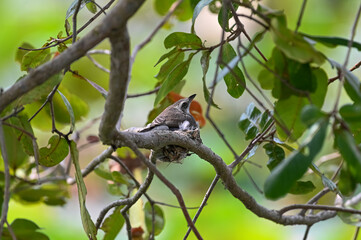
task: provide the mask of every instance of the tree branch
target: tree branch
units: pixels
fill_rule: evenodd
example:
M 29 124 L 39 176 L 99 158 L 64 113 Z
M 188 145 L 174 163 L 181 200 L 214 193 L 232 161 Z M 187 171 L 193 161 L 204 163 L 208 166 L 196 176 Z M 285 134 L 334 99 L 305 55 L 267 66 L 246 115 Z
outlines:
M 251 211 L 258 216 L 283 225 L 293 225 L 298 224 L 311 225 L 317 222 L 329 219 L 335 216 L 337 212 L 331 211 L 326 211 L 318 213 L 314 215 L 302 216 L 296 215 L 292 216 L 286 215 L 282 215 L 280 211 L 268 209 L 257 203 L 254 198 L 241 188 L 240 188 L 231 172 L 231 168 L 223 161 L 221 157 L 216 154 L 208 147 L 190 138 L 185 134 L 181 132 L 164 131 L 160 130 L 156 130 L 145 133 L 125 132 L 117 132 L 114 136 L 114 140 L 113 145 L 118 147 L 127 146 L 134 150 L 133 142 L 138 148 L 155 149 L 161 148 L 167 145 L 177 145 L 183 147 L 196 154 L 201 158 L 210 163 L 214 167 L 216 172 L 220 177 L 226 188 L 233 196 L 239 200 Z
M 124 0 L 118 2 L 111 10 L 100 24 L 69 48 L 55 58 L 31 71 L 21 80 L 12 85 L 9 89 L 3 92 L 0 96 L 0 113 L 4 110 L 6 106 L 19 97 L 45 82 L 52 76 L 68 66 L 72 63 L 85 55 L 90 50 L 111 34 L 116 29 L 125 26 L 129 18 L 133 16 L 136 11 L 137 11 L 145 0 Z
M 110 35 L 111 48 L 111 68 L 109 84 L 109 91 L 107 96 L 107 100 L 105 104 L 104 111 L 100 125 L 99 130 L 99 136 L 101 140 L 104 144 L 109 144 L 111 138 L 111 135 L 114 131 L 116 127 L 117 122 L 120 121 L 120 116 L 123 110 L 126 98 L 127 91 L 130 79 L 128 78 L 129 64 L 129 57 L 130 53 L 129 46 L 129 38 L 128 33 L 126 28 L 122 28 Z

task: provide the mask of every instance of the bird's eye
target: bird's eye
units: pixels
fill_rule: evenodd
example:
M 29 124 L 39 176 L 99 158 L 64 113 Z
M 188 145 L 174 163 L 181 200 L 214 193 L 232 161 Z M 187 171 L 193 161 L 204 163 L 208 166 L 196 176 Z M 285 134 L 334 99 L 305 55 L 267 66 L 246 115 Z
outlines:
M 188 103 L 187 102 L 183 102 L 181 105 L 181 109 L 186 110 L 188 106 Z

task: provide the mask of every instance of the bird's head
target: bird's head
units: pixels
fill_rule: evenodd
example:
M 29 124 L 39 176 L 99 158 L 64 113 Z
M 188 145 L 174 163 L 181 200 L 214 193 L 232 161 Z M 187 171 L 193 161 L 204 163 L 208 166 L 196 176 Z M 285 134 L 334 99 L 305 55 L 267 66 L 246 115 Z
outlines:
M 175 104 L 174 102 L 175 107 L 182 111 L 182 112 L 190 114 L 189 110 L 192 100 L 195 98 L 196 94 L 194 94 L 192 95 L 187 98 L 182 99 L 178 100 Z

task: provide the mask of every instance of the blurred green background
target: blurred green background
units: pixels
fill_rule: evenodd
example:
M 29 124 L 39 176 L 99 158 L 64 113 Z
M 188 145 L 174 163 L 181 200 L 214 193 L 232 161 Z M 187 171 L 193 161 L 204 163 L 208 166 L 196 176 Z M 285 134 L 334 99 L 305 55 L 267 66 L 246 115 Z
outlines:
M 56 37 L 59 31 L 63 31 L 65 14 L 72 0 L 59 1 L 55 0 L 1 0 L 0 8 L 0 87 L 6 89 L 24 74 L 14 60 L 17 47 L 26 41 L 39 48 L 51 37 Z M 239 201 L 234 199 L 224 188 L 220 182 L 196 224 L 204 239 L 302 239 L 305 226 L 281 226 L 253 215 Z M 9 221 L 18 218 L 28 218 L 38 224 L 51 239 L 87 239 L 82 229 L 76 191 L 73 186 L 72 197 L 64 207 L 50 207 L 43 205 L 22 205 L 11 200 L 9 214 Z M 348 38 L 359 1 L 318 0 L 308 2 L 300 30 L 309 34 L 335 36 Z M 180 189 L 188 206 L 194 207 L 199 205 L 215 174 L 211 166 L 194 155 L 184 160 L 183 164 L 158 164 L 159 170 Z M 139 93 L 153 89 L 156 82 L 155 76 L 160 66 L 154 67 L 158 59 L 165 51 L 162 40 L 173 31 L 190 31 L 190 23 L 170 19 L 171 30 L 161 29 L 155 38 L 137 55 L 132 74 L 132 81 L 129 88 L 129 93 Z M 227 93 L 222 82 L 216 89 L 215 100 L 222 110 L 212 110 L 212 116 L 234 148 L 240 153 L 246 145 L 243 134 L 237 127 L 238 119 L 252 100 L 246 93 L 239 100 L 232 99 Z M 83 81 L 67 74 L 63 83 L 71 92 L 75 93 L 88 103 L 90 110 L 88 117 L 77 126 L 78 130 L 92 119 L 101 115 L 104 101 L 100 94 Z M 144 40 L 162 18 L 152 11 L 152 1 L 147 1 L 128 25 L 132 47 Z M 154 95 L 127 100 L 122 128 L 145 125 L 148 113 L 153 107 Z M 93 174 L 85 179 L 88 189 L 87 206 L 94 220 L 102 207 L 116 198 L 108 194 L 105 189 L 105 182 Z M 348 226 L 336 218 L 329 221 L 318 224 L 312 228 L 308 239 L 351 239 L 354 232 L 354 227 Z M 182 239 L 186 231 L 186 222 L 180 210 L 162 206 L 165 213 L 166 227 L 157 239 Z M 196 22 L 196 32 L 208 46 L 218 42 L 220 30 L 217 26 L 217 18 L 204 9 Z M 201 80 L 202 73 L 198 57 L 194 59 L 186 77 L 187 83 L 181 93 L 186 96 L 197 92 L 197 99 L 205 109 L 206 105 L 203 98 Z M 261 203 L 268 207 L 277 209 L 287 204 L 304 203 L 311 195 L 304 197 L 289 196 L 285 199 L 275 202 L 267 201 L 256 191 L 243 171 L 237 177 L 239 184 L 251 193 Z M 202 141 L 228 163 L 232 161 L 232 155 L 208 123 L 201 131 Z M 108 75 L 95 67 L 86 57 L 72 64 L 72 68 L 91 80 L 106 88 Z M 276 9 L 284 9 L 291 29 L 295 28 L 302 1 L 284 1 L 263 1 L 264 4 Z M 150 195 L 156 200 L 177 205 L 176 199 L 166 187 L 156 179 L 149 189 Z M 81 166 L 84 166 L 105 148 L 99 144 L 80 153 Z M 257 168 L 248 164 L 247 168 L 259 186 L 263 186 L 263 182 L 268 173 L 267 167 Z M 322 46 L 316 46 L 329 57 L 342 63 L 345 57 L 346 48 L 329 49 Z M 268 56 L 272 48 L 270 38 L 267 36 L 258 47 Z M 260 68 L 251 60 L 247 60 L 246 64 L 252 77 L 256 78 Z M 49 130 L 36 132 L 40 146 L 46 145 Z M 92 15 L 84 8 L 79 15 L 79 27 Z M 252 160 L 264 166 L 268 159 L 263 154 L 257 154 Z M 258 26 L 245 21 L 246 30 L 251 34 L 257 32 Z M 360 60 L 359 52 L 353 51 L 350 61 L 349 68 Z M 109 57 L 96 55 L 95 58 L 105 66 L 109 67 Z M 89 134 L 97 135 L 97 124 L 96 124 L 82 135 L 83 139 Z M 326 63 L 324 67 L 328 72 L 330 78 L 337 74 Z M 110 47 L 106 40 L 96 48 L 102 49 Z M 332 99 L 335 86 L 331 86 L 327 99 Z M 127 239 L 124 230 L 117 239 Z M 212 80 L 213 66 L 208 75 L 208 81 Z M 90 25 L 89 29 L 99 24 L 98 20 Z M 361 42 L 360 32 L 354 40 Z M 316 178 L 316 185 L 321 189 L 321 183 Z M 101 5 L 105 5 L 107 1 L 96 1 Z M 326 98 L 325 109 L 330 106 Z M 197 210 L 190 210 L 192 216 Z M 359 71 L 354 72 L 360 78 Z M 192 233 L 189 239 L 195 239 Z M 82 32 L 79 37 L 85 36 Z

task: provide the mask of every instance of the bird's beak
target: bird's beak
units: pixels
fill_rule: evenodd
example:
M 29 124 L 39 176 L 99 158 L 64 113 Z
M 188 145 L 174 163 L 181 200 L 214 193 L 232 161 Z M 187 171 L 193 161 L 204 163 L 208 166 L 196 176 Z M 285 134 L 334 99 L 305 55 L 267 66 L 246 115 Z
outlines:
M 189 102 L 190 102 L 195 98 L 196 94 L 194 94 L 188 97 Z

